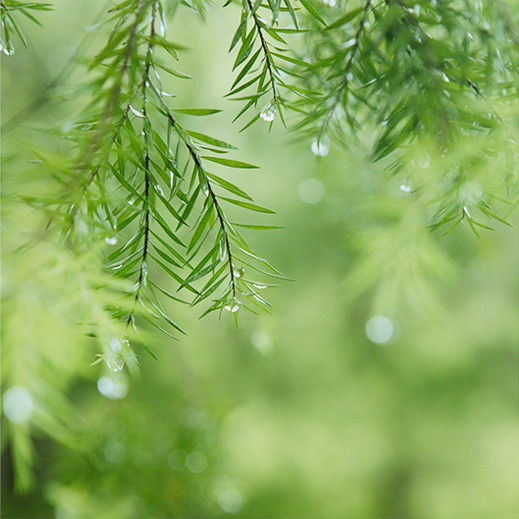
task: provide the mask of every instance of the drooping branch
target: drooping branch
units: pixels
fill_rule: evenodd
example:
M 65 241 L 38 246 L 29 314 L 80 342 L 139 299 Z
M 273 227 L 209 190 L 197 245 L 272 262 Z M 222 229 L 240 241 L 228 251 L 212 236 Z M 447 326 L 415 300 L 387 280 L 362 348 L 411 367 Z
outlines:
M 333 101 L 328 109 L 321 125 L 317 140 L 318 144 L 321 142 L 327 130 L 331 119 L 340 103 L 345 91 L 347 90 L 351 81 L 351 73 L 359 47 L 361 38 L 365 25 L 366 20 L 373 0 L 367 0 L 356 32 L 353 39 L 353 44 L 351 48 L 350 55 L 343 73 L 343 78 L 335 93 Z
M 193 146 L 188 142 L 184 141 L 188 151 L 196 167 L 204 176 L 205 181 L 207 185 L 208 192 L 214 205 L 217 215 L 222 233 L 224 237 L 230 275 L 230 281 L 233 298 L 236 298 L 236 284 L 234 272 L 234 264 L 227 227 L 225 221 L 225 217 L 222 210 L 215 193 L 209 180 L 205 174 L 205 170 L 199 155 Z M 168 111 L 167 116 L 172 127 L 175 129 L 176 121 L 173 115 Z
M 155 23 L 157 0 L 155 0 L 152 7 L 150 27 L 150 38 L 146 55 L 144 72 L 141 80 L 143 101 L 143 128 L 142 132 L 144 139 L 145 146 L 144 167 L 145 180 L 144 195 L 145 212 L 144 213 L 144 237 L 139 276 L 134 301 L 134 305 L 138 303 L 142 287 L 146 285 L 147 267 L 147 258 L 149 246 L 150 220 L 150 195 L 149 191 L 150 187 L 150 157 L 148 129 L 146 123 L 148 116 L 146 108 L 147 91 L 147 87 L 150 81 L 149 73 L 152 61 L 153 45 L 153 39 L 155 32 Z M 134 308 L 130 314 L 127 321 L 127 327 L 133 321 L 134 315 Z
M 263 30 L 253 6 L 251 0 L 247 0 L 247 4 L 257 30 L 260 40 L 261 45 L 265 59 L 270 78 L 272 93 L 273 91 L 273 103 L 276 107 L 278 103 L 278 95 L 275 82 L 275 78 L 273 70 L 273 67 L 270 55 L 264 35 Z

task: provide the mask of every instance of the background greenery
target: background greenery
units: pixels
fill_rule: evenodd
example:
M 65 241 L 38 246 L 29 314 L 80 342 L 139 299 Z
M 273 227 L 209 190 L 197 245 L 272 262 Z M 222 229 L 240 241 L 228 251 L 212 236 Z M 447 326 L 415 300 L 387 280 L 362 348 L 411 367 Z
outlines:
M 370 163 L 360 143 L 345 153 L 332 146 L 327 157 L 316 157 L 311 150 L 312 138 L 295 140 L 282 126 L 258 122 L 243 133 L 232 122 L 239 105 L 223 98 L 233 81 L 233 56 L 226 54 L 240 13 L 238 8 L 214 9 L 205 23 L 187 10 L 173 21 L 167 37 L 191 47 L 181 55 L 180 66 L 195 79 L 189 82 L 172 80 L 172 88 L 185 106 L 223 108 L 224 113 L 190 122 L 190 128 L 224 139 L 240 148 L 232 157 L 258 165 L 261 169 L 224 173 L 253 196 L 256 202 L 278 212 L 254 221 L 287 228 L 248 236 L 255 249 L 295 282 L 283 282 L 269 293 L 274 315 L 241 315 L 238 329 L 229 315 L 200 317 L 201 310 L 172 303 L 166 308 L 188 334 L 178 342 L 150 330 L 157 362 L 136 345 L 142 368 L 112 375 L 104 364 L 90 366 L 99 350 L 93 339 L 84 337 L 75 326 L 83 304 L 81 286 L 97 257 L 84 257 L 84 265 L 39 241 L 21 252 L 17 250 L 42 224 L 37 212 L 15 202 L 15 194 L 45 189 L 46 180 L 36 177 L 15 154 L 30 141 L 45 144 L 48 137 L 40 129 L 55 125 L 59 130 L 83 100 L 64 85 L 54 92 L 64 103 L 50 102 L 4 137 L 2 394 L 11 386 L 29 386 L 37 396 L 31 421 L 20 425 L 2 420 L 2 517 L 112 518 L 149 517 L 337 518 L 510 519 L 517 517 L 519 472 L 517 412 L 518 274 L 517 231 L 498 224 L 494 232 L 482 230 L 482 241 L 462 225 L 446 236 L 429 232 L 397 179 Z M 61 70 L 102 7 L 100 2 L 56 1 L 54 12 L 39 15 L 43 28 L 22 21 L 30 48 L 15 45 L 15 54 L 2 57 L 2 119 L 4 123 L 30 103 Z M 432 266 L 422 274 L 403 262 L 383 268 L 414 235 L 427 242 L 427 257 L 418 260 Z M 395 330 L 389 342 L 380 345 L 366 337 L 366 323 L 377 314 L 389 317 Z M 105 398 L 98 390 L 99 378 L 109 377 L 122 388 L 118 398 Z M 68 82 L 81 82 L 85 73 L 77 67 Z M 517 213 L 508 217 L 517 225 Z

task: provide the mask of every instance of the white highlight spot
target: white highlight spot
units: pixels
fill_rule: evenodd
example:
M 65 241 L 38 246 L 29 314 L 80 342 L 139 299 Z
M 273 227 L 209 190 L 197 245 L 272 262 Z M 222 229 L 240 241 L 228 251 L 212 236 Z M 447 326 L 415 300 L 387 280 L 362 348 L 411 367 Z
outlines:
M 329 149 L 327 145 L 322 142 L 315 140 L 314 140 L 311 145 L 311 150 L 316 156 L 323 157 L 327 155 L 329 151 Z
M 234 488 L 230 488 L 224 490 L 219 493 L 217 499 L 219 505 L 224 512 L 229 513 L 235 513 L 239 511 L 242 507 L 243 503 L 243 498 L 240 492 Z
M 275 119 L 276 113 L 276 106 L 274 105 L 268 104 L 262 111 L 260 114 L 261 119 L 262 119 L 267 122 L 271 122 Z
M 264 355 L 267 355 L 273 351 L 274 345 L 272 340 L 269 334 L 261 330 L 257 330 L 252 333 L 250 339 L 251 343 L 258 351 Z
M 325 196 L 325 190 L 323 184 L 318 180 L 314 178 L 307 178 L 299 183 L 297 187 L 297 194 L 300 199 L 305 203 L 314 205 L 317 204 L 323 200 Z
M 127 395 L 128 389 L 126 384 L 122 382 L 114 382 L 111 378 L 107 377 L 101 377 L 98 381 L 97 386 L 100 393 L 107 398 L 112 399 L 122 399 Z
M 32 396 L 28 389 L 22 386 L 13 386 L 6 391 L 3 396 L 3 410 L 7 419 L 13 423 L 19 424 L 26 423 L 31 418 L 33 411 L 33 403 Z
M 374 316 L 367 322 L 366 327 L 366 333 L 369 339 L 373 342 L 379 344 L 383 344 L 388 342 L 392 338 L 394 331 L 394 326 L 391 320 L 384 316 Z

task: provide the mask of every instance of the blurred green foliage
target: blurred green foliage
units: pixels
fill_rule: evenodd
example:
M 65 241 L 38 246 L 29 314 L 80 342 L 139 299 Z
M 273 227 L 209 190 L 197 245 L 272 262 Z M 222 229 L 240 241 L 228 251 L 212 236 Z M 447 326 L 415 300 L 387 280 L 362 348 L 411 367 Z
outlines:
M 71 57 L 89 23 L 94 23 L 103 2 L 56 2 L 54 12 L 38 16 L 44 28 L 19 20 L 28 44 L 2 60 L 2 122 L 8 122 L 29 104 L 36 111 L 3 138 L 2 265 L 2 389 L 4 414 L 2 432 L 2 518 L 55 517 L 59 519 L 147 517 L 337 518 L 512 519 L 518 516 L 519 453 L 517 404 L 518 388 L 518 232 L 497 222 L 495 233 L 480 228 L 481 241 L 471 231 L 466 220 L 445 237 L 426 228 L 431 209 L 417 201 L 405 182 L 426 176 L 409 158 L 397 176 L 369 160 L 365 145 L 353 143 L 347 152 L 331 145 L 325 158 L 311 152 L 311 138 L 294 141 L 282 127 L 256 124 L 243 133 L 230 124 L 237 107 L 223 98 L 235 79 L 230 73 L 235 57 L 227 54 L 238 12 L 215 10 L 204 24 L 189 10 L 167 30 L 175 41 L 189 42 L 191 49 L 181 56 L 182 71 L 196 79 L 192 83 L 169 82 L 185 106 L 215 106 L 226 111 L 190 127 L 237 145 L 240 157 L 262 169 L 225 172 L 225 178 L 245 188 L 258 202 L 275 210 L 283 230 L 247 234 L 251 246 L 296 282 L 283 282 L 270 293 L 274 315 L 242 315 L 237 329 L 232 319 L 210 315 L 198 321 L 200 311 L 165 300 L 163 308 L 181 322 L 187 335 L 177 342 L 151 328 L 143 331 L 160 361 L 135 348 L 140 367 L 130 361 L 127 370 L 114 373 L 103 363 L 92 365 L 105 338 L 91 337 L 92 325 L 82 319 L 105 305 L 112 289 L 102 272 L 99 250 L 110 251 L 108 242 L 82 256 L 57 250 L 39 236 L 43 219 L 38 211 L 19 202 L 19 194 L 44 196 L 52 191 L 47 178 L 36 175 L 19 151 L 56 142 L 46 135 L 47 127 L 61 128 L 85 100 L 67 85 L 86 81 L 81 67 L 72 67 L 66 83 L 53 85 L 49 103 L 41 94 Z M 32 396 L 28 421 L 12 410 L 7 390 L 26 387 Z M 517 226 L 517 214 L 511 207 L 506 217 Z M 155 278 L 168 286 L 169 278 L 156 270 Z M 475 180 L 489 178 L 483 166 Z M 23 404 L 23 391 L 14 401 Z

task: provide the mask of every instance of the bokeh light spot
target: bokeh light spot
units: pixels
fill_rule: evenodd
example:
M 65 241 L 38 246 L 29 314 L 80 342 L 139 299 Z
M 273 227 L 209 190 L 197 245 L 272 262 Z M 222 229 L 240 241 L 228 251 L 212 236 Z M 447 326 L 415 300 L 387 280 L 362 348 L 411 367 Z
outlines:
M 366 333 L 369 339 L 373 342 L 379 344 L 383 344 L 388 342 L 392 338 L 394 331 L 394 326 L 391 320 L 384 316 L 374 316 L 367 322 L 366 327 Z

